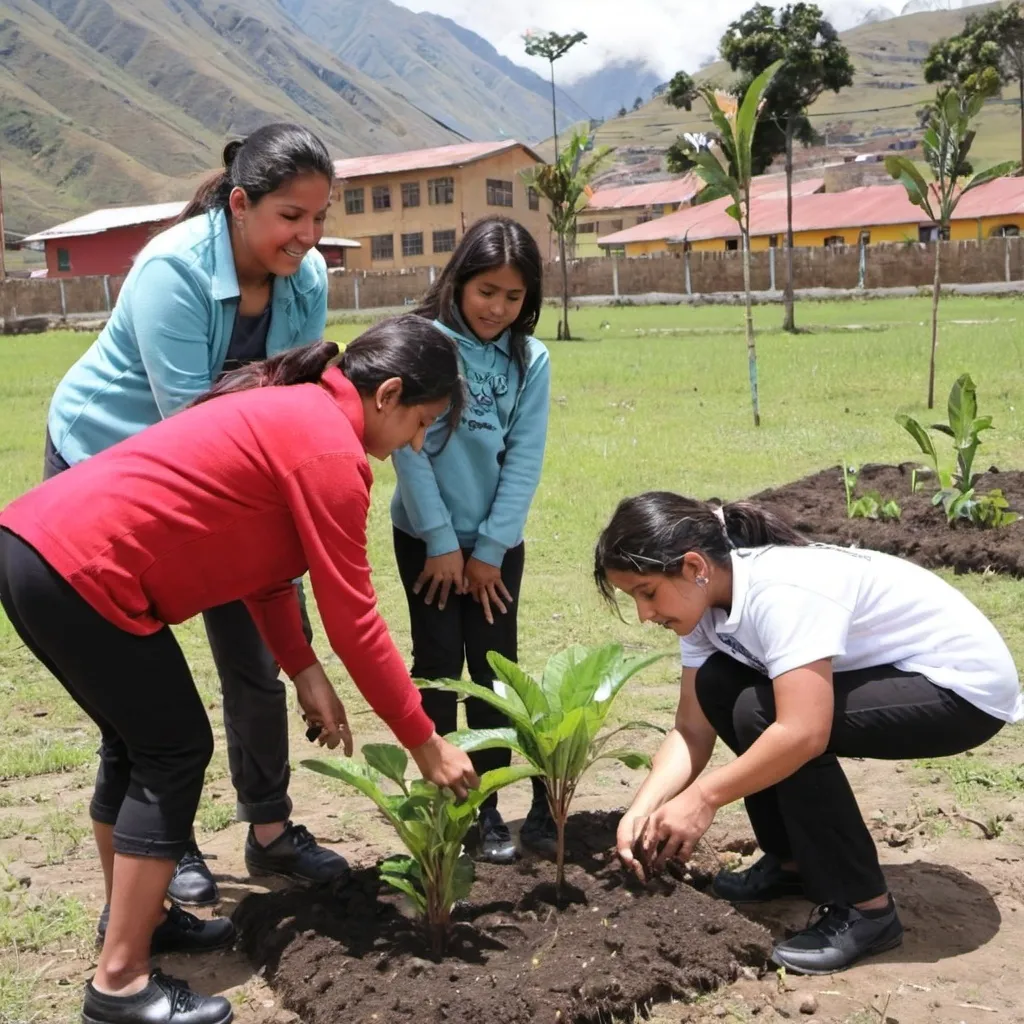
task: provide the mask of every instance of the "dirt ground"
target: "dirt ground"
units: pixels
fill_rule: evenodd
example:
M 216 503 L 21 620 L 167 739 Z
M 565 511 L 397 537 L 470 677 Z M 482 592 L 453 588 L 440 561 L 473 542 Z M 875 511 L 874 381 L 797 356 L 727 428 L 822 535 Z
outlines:
M 842 1024 L 938 1024 L 1024 1022 L 1024 973 L 1019 968 L 1024 939 L 1024 802 L 1021 792 L 978 784 L 968 802 L 958 798 L 946 771 L 866 760 L 846 765 L 861 805 L 872 823 L 907 932 L 903 947 L 828 978 L 779 977 L 776 972 L 746 966 L 735 983 L 692 1001 L 661 1002 L 649 1011 L 655 1024 L 682 1021 L 812 1020 Z M 97 914 L 102 901 L 101 878 L 86 839 L 78 852 L 59 864 L 45 865 L 39 842 L 31 838 L 32 818 L 56 806 L 78 806 L 88 795 L 84 770 L 71 777 L 3 784 L 0 793 L 27 823 L 24 835 L 0 842 L 0 856 L 31 893 L 62 892 L 76 897 Z M 296 1021 L 357 1020 L 349 1014 L 293 1014 L 240 950 L 199 957 L 162 957 L 160 966 L 205 991 L 223 992 L 233 1000 L 238 1024 L 283 1024 Z M 339 790 L 325 794 L 321 781 L 299 768 L 293 786 L 297 817 L 357 865 L 368 865 L 395 849 L 387 825 L 358 798 Z M 40 972 L 41 1020 L 74 1020 L 81 985 L 95 966 L 94 954 L 85 943 L 71 944 L 56 955 L 21 954 L 20 972 Z M 214 913 L 231 914 L 245 895 L 266 890 L 247 879 L 242 858 L 245 829 L 239 824 L 200 838 L 220 882 L 223 900 Z M 636 778 L 626 771 L 593 776 L 577 801 L 579 810 L 603 811 L 624 804 Z M 751 848 L 741 810 L 722 811 L 708 839 L 724 862 Z M 803 926 L 813 908 L 802 901 L 787 901 L 746 912 L 777 936 Z M 978 779 L 1021 766 L 1017 733 L 1006 733 L 976 755 Z M 515 830 L 529 805 L 528 784 L 504 791 L 501 805 Z M 673 897 L 656 899 L 666 932 L 675 935 Z M 576 980 L 573 967 L 565 963 L 566 985 Z M 379 1021 L 411 1019 L 382 1013 Z M 538 878 L 551 868 L 538 862 Z M 213 788 L 230 789 L 224 779 Z M 682 895 L 678 907 L 691 906 Z

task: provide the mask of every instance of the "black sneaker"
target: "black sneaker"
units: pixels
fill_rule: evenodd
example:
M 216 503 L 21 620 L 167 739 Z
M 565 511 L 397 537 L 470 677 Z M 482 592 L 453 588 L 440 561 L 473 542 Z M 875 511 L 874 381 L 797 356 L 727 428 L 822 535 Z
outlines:
M 282 835 L 265 847 L 258 843 L 250 826 L 245 848 L 245 865 L 253 877 L 273 875 L 308 883 L 344 882 L 349 874 L 349 866 L 344 857 L 319 845 L 305 827 L 288 822 Z
M 479 832 L 479 856 L 483 860 L 498 864 L 509 864 L 517 860 L 519 854 L 510 832 L 496 807 L 488 807 L 481 811 L 478 824 Z
M 234 1016 L 229 1000 L 219 996 L 204 996 L 192 991 L 186 983 L 155 970 L 151 975 L 149 983 L 141 992 L 130 996 L 111 996 L 99 992 L 87 982 L 81 1018 L 82 1024 L 229 1024 Z
M 235 928 L 230 918 L 217 918 L 203 920 L 173 905 L 169 909 L 165 918 L 155 929 L 151 941 L 152 954 L 173 953 L 193 953 L 204 952 L 228 946 L 235 940 Z M 97 927 L 97 940 L 100 945 L 104 943 L 109 917 L 109 906 L 104 906 Z
M 772 854 L 765 854 L 748 869 L 738 872 L 721 870 L 712 883 L 712 892 L 721 899 L 736 903 L 755 903 L 790 897 L 800 897 L 804 895 L 802 880 L 798 873 L 783 869 L 778 858 Z
M 202 854 L 194 840 L 177 864 L 167 891 L 167 897 L 177 904 L 191 906 L 207 906 L 215 904 L 219 901 L 218 888 Z
M 520 844 L 540 856 L 554 860 L 557 855 L 557 829 L 546 799 L 539 799 L 535 797 L 519 834 Z
M 774 963 L 796 973 L 815 975 L 829 974 L 845 969 L 863 958 L 895 948 L 903 942 L 903 927 L 898 917 L 894 901 L 890 898 L 888 910 L 879 916 L 867 916 L 852 906 L 844 905 L 822 905 L 812 913 L 820 915 L 815 923 L 803 931 L 775 945 L 771 957 Z

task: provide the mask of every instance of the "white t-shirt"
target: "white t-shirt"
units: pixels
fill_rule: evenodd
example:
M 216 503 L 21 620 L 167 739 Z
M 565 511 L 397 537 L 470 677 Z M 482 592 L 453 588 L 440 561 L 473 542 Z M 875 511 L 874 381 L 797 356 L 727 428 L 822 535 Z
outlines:
M 830 659 L 836 673 L 887 664 L 923 676 L 937 685 L 948 688 L 988 714 L 1010 723 L 1024 719 L 1024 702 L 1013 658 L 996 628 L 964 595 L 933 573 L 910 562 L 872 550 L 816 545 L 804 547 L 776 546 L 732 551 L 733 591 L 731 612 L 709 607 L 694 631 L 680 641 L 683 666 L 696 668 L 719 650 L 773 678 L 817 660 Z

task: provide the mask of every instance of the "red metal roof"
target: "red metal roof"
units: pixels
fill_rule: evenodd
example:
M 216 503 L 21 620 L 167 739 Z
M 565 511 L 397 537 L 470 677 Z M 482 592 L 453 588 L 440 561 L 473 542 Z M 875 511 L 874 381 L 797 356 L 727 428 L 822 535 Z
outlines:
M 519 147 L 525 150 L 529 156 L 538 162 L 544 162 L 537 154 L 526 146 L 514 140 L 505 140 L 490 142 L 476 142 L 395 153 L 340 159 L 334 162 L 335 174 L 338 179 L 350 179 L 375 175 L 410 172 L 427 169 L 462 166 Z
M 636 185 L 599 189 L 595 191 L 587 206 L 587 211 L 602 210 L 611 210 L 679 203 L 688 203 L 696 194 L 701 184 L 699 179 L 692 172 L 677 178 Z
M 117 228 L 149 223 L 157 223 L 175 218 L 183 211 L 187 203 L 183 200 L 174 202 L 141 206 L 109 208 L 100 209 L 21 239 L 19 244 L 43 242 L 49 239 L 94 235 Z
M 903 188 L 899 184 L 862 187 L 836 193 L 807 194 L 806 189 L 814 182 L 796 183 L 803 188 L 803 195 L 794 187 L 793 225 L 796 232 L 859 229 L 885 225 L 929 223 L 926 215 L 909 201 Z M 731 201 L 723 199 L 701 206 L 687 208 L 670 215 L 599 239 L 600 245 L 621 245 L 632 242 L 665 240 L 676 242 L 738 237 L 738 223 L 725 213 Z M 1007 216 L 1024 213 L 1024 178 L 1001 178 L 967 193 L 957 206 L 953 220 L 970 220 L 982 217 Z M 786 206 L 784 190 L 761 188 L 760 193 L 754 192 L 751 215 L 751 230 L 754 237 L 786 232 Z

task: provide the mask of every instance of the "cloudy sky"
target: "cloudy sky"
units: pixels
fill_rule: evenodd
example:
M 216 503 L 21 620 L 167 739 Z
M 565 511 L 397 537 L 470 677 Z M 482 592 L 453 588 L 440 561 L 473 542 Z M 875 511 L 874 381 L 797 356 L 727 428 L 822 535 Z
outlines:
M 584 30 L 589 34 L 588 45 L 575 48 L 559 66 L 567 82 L 612 61 L 644 58 L 657 75 L 667 78 L 681 67 L 693 70 L 707 57 L 713 55 L 724 27 L 751 5 L 749 0 L 611 0 L 395 0 L 406 8 L 443 14 L 486 38 L 502 53 L 520 63 L 530 63 L 522 51 L 521 34 L 528 28 L 562 31 Z M 881 6 L 898 12 L 906 0 L 818 0 L 837 28 L 843 29 L 859 22 L 868 9 Z M 960 0 L 938 0 L 937 6 L 960 6 Z M 546 62 L 541 61 L 536 69 L 546 71 Z

